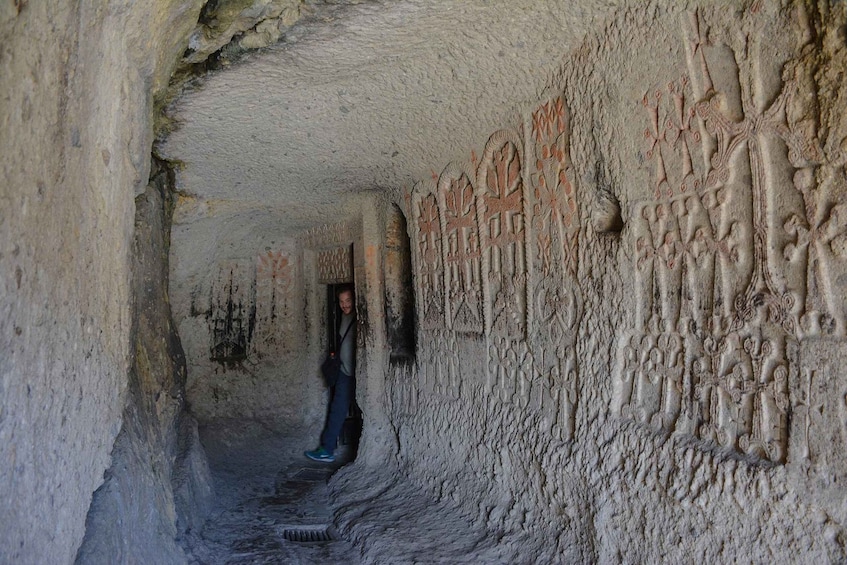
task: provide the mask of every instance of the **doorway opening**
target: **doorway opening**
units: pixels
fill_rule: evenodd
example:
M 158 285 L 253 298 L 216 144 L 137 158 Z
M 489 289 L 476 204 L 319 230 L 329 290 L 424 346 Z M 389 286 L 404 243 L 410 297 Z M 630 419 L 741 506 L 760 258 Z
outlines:
M 353 356 L 353 370 L 355 371 L 356 362 L 355 358 L 357 347 L 356 320 L 351 321 L 353 325 L 348 334 L 347 327 L 344 323 L 342 307 L 339 296 L 346 291 L 352 292 L 355 298 L 355 288 L 353 284 L 347 283 L 327 284 L 327 341 L 329 349 L 339 353 L 343 342 L 351 341 Z M 351 461 L 355 459 L 357 453 L 362 430 L 363 422 L 362 412 L 356 400 L 356 379 L 354 375 L 350 399 L 349 408 L 338 439 L 338 444 L 349 449 Z M 331 387 L 328 402 L 327 418 L 329 415 L 329 408 L 332 404 L 336 392 L 336 387 Z M 354 316 L 356 310 L 354 301 Z

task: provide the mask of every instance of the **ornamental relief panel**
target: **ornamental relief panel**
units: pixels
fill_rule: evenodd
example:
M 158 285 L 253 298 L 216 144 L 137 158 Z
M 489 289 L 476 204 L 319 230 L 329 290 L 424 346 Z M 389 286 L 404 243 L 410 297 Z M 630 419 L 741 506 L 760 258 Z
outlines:
M 298 237 L 298 242 L 302 247 L 309 248 L 319 248 L 333 246 L 340 246 L 353 241 L 361 227 L 353 223 L 347 221 L 330 224 L 326 224 L 309 229 L 302 233 Z
M 450 327 L 455 331 L 466 333 L 482 333 L 484 327 L 483 308 L 482 256 L 479 227 L 477 221 L 477 206 L 474 187 L 472 183 L 473 174 L 457 165 L 450 165 L 442 173 L 438 182 L 440 204 L 443 211 L 444 225 L 444 257 L 446 272 L 447 308 Z
M 445 327 L 446 322 L 445 307 L 446 298 L 443 247 L 443 237 L 442 216 L 434 189 L 430 190 L 420 182 L 415 188 L 412 197 L 414 212 L 413 224 L 416 234 L 413 252 L 416 263 L 416 300 L 422 328 L 429 329 L 437 329 Z
M 826 491 L 837 491 L 847 478 L 847 386 L 843 377 L 845 364 L 847 360 L 847 345 L 842 341 L 829 338 L 814 338 L 803 342 L 797 349 L 800 368 L 799 375 L 791 375 L 792 389 L 791 452 L 798 471 Z M 843 500 L 842 492 L 836 496 L 834 500 Z
M 575 341 L 581 315 L 581 295 L 577 278 L 580 219 L 569 147 L 569 117 L 563 97 L 559 96 L 536 108 L 531 117 L 531 133 L 527 141 L 527 154 L 533 157 L 530 179 L 529 203 L 530 215 L 528 245 L 530 270 L 528 316 L 530 339 L 533 350 L 533 380 L 537 389 L 533 394 L 533 404 L 543 413 L 545 424 L 557 439 L 564 440 L 572 437 L 577 396 Z
M 418 389 L 415 377 L 413 364 L 400 363 L 396 364 L 392 363 L 389 369 L 391 376 L 387 381 L 386 394 L 386 405 L 392 415 L 396 418 L 408 417 L 416 415 L 418 410 Z
M 319 251 L 317 254 L 317 271 L 319 284 L 327 284 L 350 283 L 354 281 L 353 265 L 352 246 L 348 245 L 332 249 Z
M 655 429 L 680 433 L 710 448 L 718 448 L 752 461 L 779 463 L 786 462 L 790 411 L 788 381 L 795 362 L 787 353 L 796 341 L 817 334 L 844 335 L 844 296 L 833 292 L 832 267 L 838 258 L 843 227 L 843 205 L 816 173 L 826 166 L 817 141 L 791 121 L 798 83 L 788 76 L 777 93 L 764 92 L 761 83 L 743 79 L 754 75 L 758 67 L 756 37 L 747 37 L 748 48 L 742 53 L 706 41 L 705 22 L 694 12 L 685 25 L 688 72 L 649 90 L 641 101 L 644 119 L 644 162 L 651 170 L 650 198 L 633 204 L 630 248 L 635 265 L 636 297 L 635 327 L 619 339 L 620 377 L 616 384 L 615 407 L 620 415 Z
M 500 131 L 491 136 L 486 146 L 477 174 L 477 195 L 479 222 L 483 247 L 482 262 L 485 285 L 486 333 L 522 340 L 526 336 L 527 289 L 526 240 L 524 183 L 522 178 L 523 142 L 517 134 L 507 131 Z
M 430 394 L 436 394 L 451 400 L 460 399 L 461 389 L 458 347 L 455 333 L 446 329 L 439 330 L 426 330 L 421 333 L 422 343 L 420 355 L 419 371 L 421 386 L 424 391 Z
M 580 221 L 569 156 L 568 121 L 563 99 L 557 98 L 539 107 L 533 115 L 533 136 L 528 146 L 518 133 L 502 131 L 491 136 L 475 172 L 467 166 L 451 164 L 439 175 L 436 187 L 419 182 L 409 199 L 414 213 L 416 288 L 421 315 L 419 370 L 422 391 L 452 399 L 462 396 L 457 342 L 470 334 L 485 334 L 486 378 L 484 389 L 490 401 L 509 404 L 519 409 L 540 412 L 544 430 L 560 440 L 572 438 L 577 394 L 577 367 L 574 351 L 575 336 L 581 313 L 581 296 L 576 283 Z M 524 150 L 534 157 L 534 169 L 524 169 Z

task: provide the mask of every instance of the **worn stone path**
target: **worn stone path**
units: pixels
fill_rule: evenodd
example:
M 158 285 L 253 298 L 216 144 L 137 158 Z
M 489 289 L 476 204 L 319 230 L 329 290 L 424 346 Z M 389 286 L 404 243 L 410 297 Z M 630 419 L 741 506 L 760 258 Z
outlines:
M 533 542 L 525 537 L 490 531 L 482 524 L 466 517 L 447 501 L 435 501 L 390 465 L 350 465 L 341 470 L 351 457 L 343 448 L 339 450 L 339 460 L 331 465 L 313 462 L 304 457 L 303 435 L 281 435 L 254 422 L 239 421 L 222 423 L 200 429 L 201 439 L 209 461 L 215 488 L 215 507 L 200 532 L 192 532 L 180 541 L 190 563 L 197 565 L 248 564 L 309 564 L 492 563 L 529 563 L 538 561 L 525 551 Z M 285 539 L 284 530 L 323 531 L 327 525 L 335 540 L 306 543 Z M 344 540 L 335 529 L 333 522 L 344 530 Z
M 359 553 L 346 541 L 307 542 L 289 541 L 283 535 L 286 529 L 321 531 L 330 523 L 330 512 L 327 503 L 327 479 L 342 465 L 343 461 L 329 465 L 309 461 L 302 455 L 302 438 L 280 436 L 254 423 L 229 424 L 201 429 L 201 436 L 208 458 L 214 481 L 216 504 L 201 532 L 192 532 L 181 541 L 190 563 L 200 565 L 237 564 L 313 564 L 359 564 Z

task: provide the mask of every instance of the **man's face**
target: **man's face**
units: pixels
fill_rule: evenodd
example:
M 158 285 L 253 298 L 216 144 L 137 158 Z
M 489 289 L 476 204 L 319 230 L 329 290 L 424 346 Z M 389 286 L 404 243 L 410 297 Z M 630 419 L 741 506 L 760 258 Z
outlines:
M 343 291 L 339 296 L 339 305 L 344 315 L 348 315 L 352 313 L 354 303 L 353 296 L 352 292 L 348 291 Z

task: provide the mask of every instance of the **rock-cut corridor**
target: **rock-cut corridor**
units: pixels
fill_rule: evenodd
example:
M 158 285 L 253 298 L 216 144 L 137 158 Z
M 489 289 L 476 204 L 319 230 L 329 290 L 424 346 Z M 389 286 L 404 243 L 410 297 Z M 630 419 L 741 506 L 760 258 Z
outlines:
M 4 0 L 0 13 L 0 563 L 764 563 L 847 562 L 847 4 L 828 0 L 637 1 L 477 0 L 108 0 L 104 2 Z M 339 349 L 343 369 L 338 386 L 328 388 L 319 370 L 329 349 Z M 334 434 L 340 434 L 334 462 L 304 457 Z M 332 399 L 343 408 L 327 418 Z

